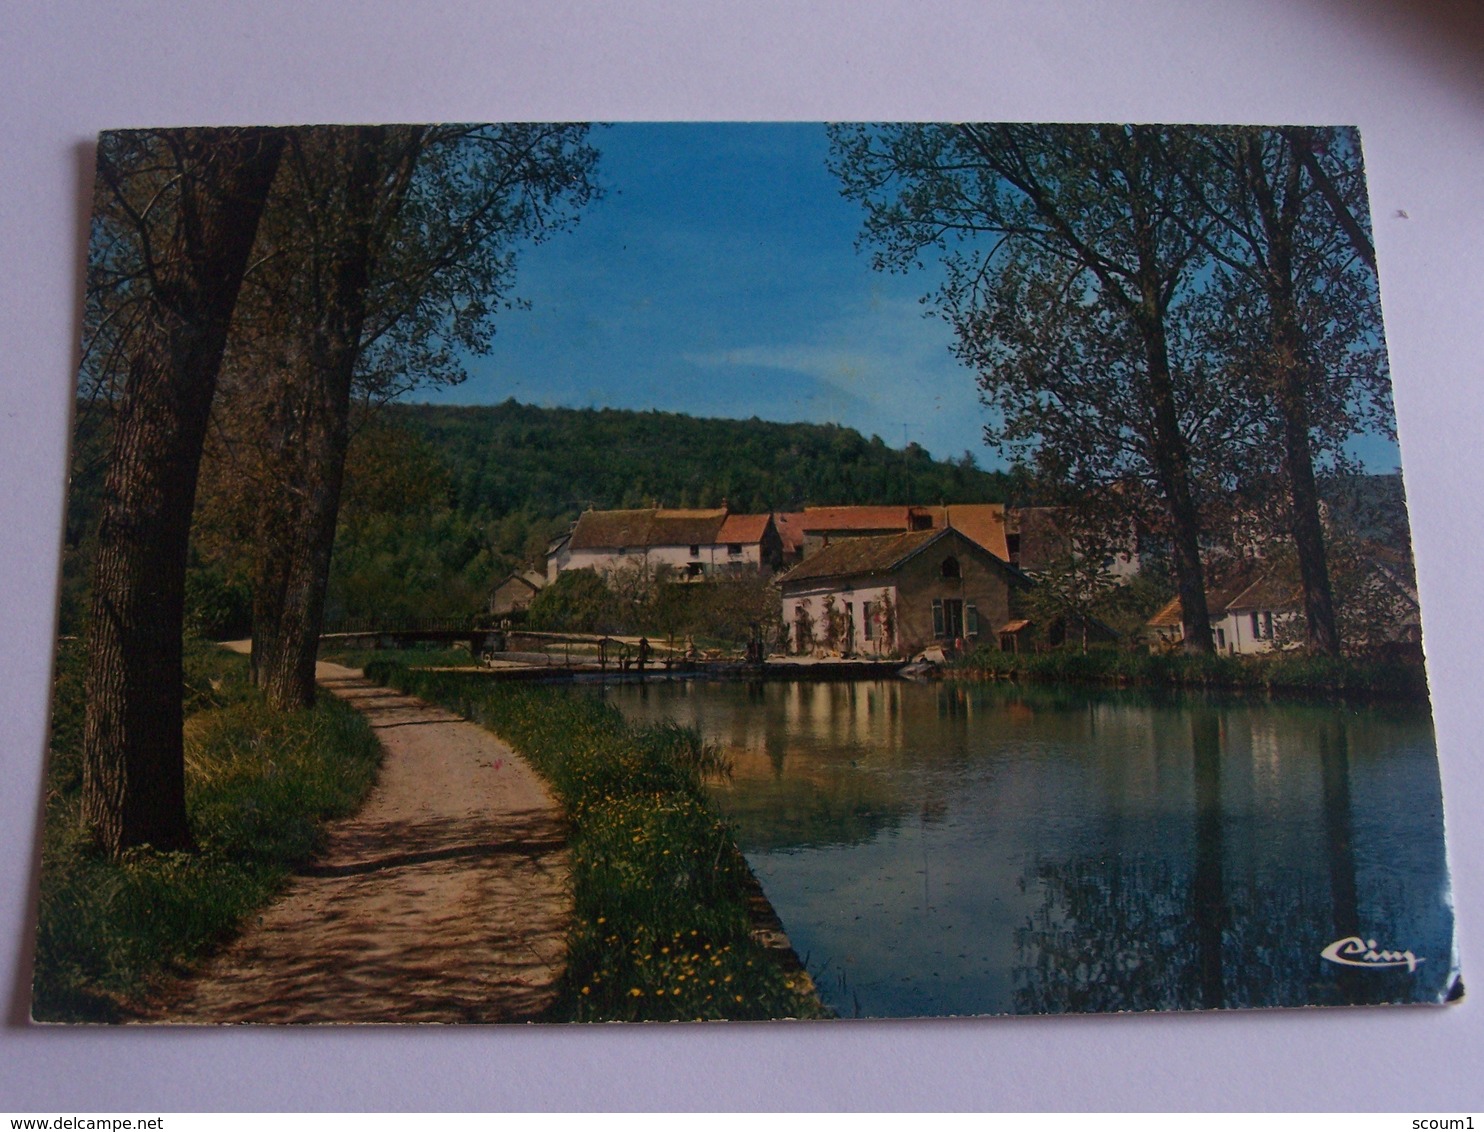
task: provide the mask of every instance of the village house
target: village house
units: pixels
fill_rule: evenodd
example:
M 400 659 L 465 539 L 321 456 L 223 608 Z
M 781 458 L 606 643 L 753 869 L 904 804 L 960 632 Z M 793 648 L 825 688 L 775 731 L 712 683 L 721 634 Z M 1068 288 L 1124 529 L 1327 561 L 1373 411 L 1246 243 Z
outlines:
M 1208 588 L 1207 606 L 1216 651 L 1232 654 L 1249 655 L 1269 652 L 1286 640 L 1297 640 L 1292 625 L 1302 622 L 1302 600 L 1298 586 L 1266 575 L 1253 578 L 1249 572 L 1223 585 Z M 1178 646 L 1184 639 L 1182 620 L 1183 606 L 1178 595 L 1155 613 L 1146 624 L 1152 651 L 1164 651 Z
M 982 641 L 997 642 L 1000 629 L 1012 623 L 1015 592 L 1031 584 L 1025 576 L 952 526 L 889 534 L 838 538 L 780 577 L 783 619 L 793 653 L 875 656 L 912 656 L 935 644 L 945 649 L 970 648 Z
M 490 603 L 490 614 L 499 617 L 505 617 L 528 609 L 535 596 L 546 585 L 547 577 L 536 571 L 523 571 L 510 574 L 493 592 Z
M 622 570 L 635 570 L 650 576 L 666 575 L 677 581 L 694 581 L 740 574 L 772 572 L 783 564 L 783 544 L 771 515 L 732 514 L 727 508 L 705 509 L 651 508 L 608 511 L 588 510 L 581 515 L 569 535 L 552 543 L 547 560 L 548 581 L 567 570 L 590 569 L 604 576 Z

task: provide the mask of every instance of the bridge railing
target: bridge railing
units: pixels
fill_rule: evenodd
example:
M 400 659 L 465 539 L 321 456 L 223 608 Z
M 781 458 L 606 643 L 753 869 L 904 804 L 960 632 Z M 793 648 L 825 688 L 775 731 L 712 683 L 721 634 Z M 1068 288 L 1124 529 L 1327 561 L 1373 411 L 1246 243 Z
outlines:
M 410 617 L 357 617 L 326 620 L 322 628 L 323 635 L 441 632 L 460 632 L 493 629 L 489 615 L 469 614 L 455 617 L 432 618 Z

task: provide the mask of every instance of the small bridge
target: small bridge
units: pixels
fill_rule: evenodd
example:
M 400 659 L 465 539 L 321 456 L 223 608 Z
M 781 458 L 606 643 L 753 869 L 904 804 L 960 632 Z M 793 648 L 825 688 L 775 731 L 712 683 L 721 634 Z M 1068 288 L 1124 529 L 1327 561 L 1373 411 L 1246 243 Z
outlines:
M 560 657 L 569 665 L 575 659 L 601 658 L 604 662 L 617 664 L 620 658 L 638 654 L 641 638 L 637 636 L 526 631 L 508 626 L 474 625 L 467 619 L 450 619 L 443 621 L 350 621 L 332 625 L 320 637 L 320 645 L 348 649 L 401 649 L 420 644 L 433 644 L 448 647 L 465 645 L 474 657 L 497 653 L 529 653 Z M 661 652 L 661 648 L 652 648 L 651 656 Z
M 444 619 L 349 619 L 336 623 L 329 623 L 320 637 L 321 646 L 332 646 L 347 649 L 402 649 L 418 644 L 466 645 L 474 655 L 504 649 L 505 631 L 496 626 L 477 625 L 469 618 Z

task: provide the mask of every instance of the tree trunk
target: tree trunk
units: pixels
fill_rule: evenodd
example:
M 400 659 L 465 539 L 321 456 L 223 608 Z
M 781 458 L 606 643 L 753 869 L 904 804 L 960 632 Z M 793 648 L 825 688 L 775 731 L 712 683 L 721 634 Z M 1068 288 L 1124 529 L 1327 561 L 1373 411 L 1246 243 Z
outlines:
M 1169 358 L 1165 324 L 1167 305 L 1161 268 L 1157 220 L 1148 212 L 1148 201 L 1142 193 L 1130 193 L 1138 269 L 1138 304 L 1131 315 L 1144 343 L 1150 391 L 1152 462 L 1171 524 L 1176 586 L 1182 609 L 1183 652 L 1210 655 L 1215 649 L 1208 608 L 1200 549 L 1200 514 L 1192 488 L 1188 444 L 1181 428 Z M 1143 172 L 1154 167 L 1156 146 L 1151 127 L 1133 127 L 1134 149 Z
M 387 130 L 379 127 L 356 127 L 330 196 L 338 213 L 315 289 L 298 361 L 285 371 L 282 396 L 276 399 L 279 478 L 286 490 L 266 504 L 260 532 L 260 569 L 254 605 L 254 681 L 265 691 L 270 707 L 287 711 L 311 705 L 315 694 L 314 673 L 348 446 L 350 398 L 366 310 L 366 290 L 374 268 L 378 246 L 377 213 L 389 206 L 380 196 Z
M 83 816 L 99 843 L 111 856 L 144 843 L 166 851 L 192 847 L 184 799 L 182 632 L 188 537 L 205 431 L 231 315 L 283 142 L 276 132 L 249 130 L 187 130 L 161 136 L 176 165 L 176 216 L 163 248 L 139 231 L 153 265 L 143 332 L 130 358 L 125 392 L 118 407 L 113 451 L 102 501 L 90 620 L 84 741 Z M 105 168 L 108 157 L 100 153 L 100 173 L 119 193 L 128 171 Z M 155 222 L 135 213 L 140 228 Z
M 1312 652 L 1327 656 L 1339 656 L 1340 644 L 1328 567 L 1317 485 L 1314 474 L 1307 410 L 1304 394 L 1301 365 L 1285 365 L 1277 400 L 1282 418 L 1285 449 L 1283 462 L 1289 486 L 1291 531 L 1297 556 L 1304 599 L 1308 646 Z
M 1203 566 L 1200 554 L 1198 513 L 1191 495 L 1187 479 L 1178 474 L 1180 462 L 1179 453 L 1166 452 L 1167 438 L 1159 441 L 1157 468 L 1166 502 L 1166 510 L 1171 521 L 1176 589 L 1181 602 L 1182 616 L 1182 650 L 1189 654 L 1213 655 L 1215 648 L 1206 596 Z
M 1277 201 L 1255 147 L 1249 142 L 1246 151 L 1250 182 L 1269 244 L 1269 263 L 1264 282 L 1271 310 L 1273 343 L 1273 395 L 1281 422 L 1283 445 L 1283 467 L 1289 490 L 1290 531 L 1294 541 L 1304 599 L 1308 647 L 1317 654 L 1338 657 L 1340 645 L 1313 462 L 1308 403 L 1310 364 L 1294 292 L 1293 265 L 1295 228 L 1298 222 L 1300 194 L 1300 157 L 1291 156 L 1287 167 L 1282 204 Z
M 1151 395 L 1151 459 L 1171 525 L 1176 586 L 1182 609 L 1183 652 L 1210 655 L 1214 650 L 1200 550 L 1200 515 L 1191 489 L 1188 447 L 1180 427 L 1162 315 L 1158 307 L 1158 279 L 1145 279 L 1143 301 L 1137 321 L 1144 340 Z

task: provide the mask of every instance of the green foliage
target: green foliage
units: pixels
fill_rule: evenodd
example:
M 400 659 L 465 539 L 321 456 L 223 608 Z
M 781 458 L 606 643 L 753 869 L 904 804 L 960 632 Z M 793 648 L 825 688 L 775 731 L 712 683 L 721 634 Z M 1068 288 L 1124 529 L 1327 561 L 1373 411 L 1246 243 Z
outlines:
M 185 628 L 188 633 L 210 640 L 240 639 L 252 635 L 252 590 L 245 577 L 231 570 L 220 561 L 203 561 L 194 554 L 186 576 L 185 609 Z
M 86 652 L 83 641 L 75 638 L 65 638 L 59 641 L 53 673 L 49 754 L 47 765 L 47 793 L 49 802 L 54 795 L 75 793 L 81 788 L 83 735 L 86 701 L 85 696 Z
M 527 625 L 534 629 L 580 632 L 613 632 L 619 629 L 620 613 L 618 600 L 606 583 L 591 569 L 564 571 L 550 584 L 535 595 L 527 612 Z
M 605 579 L 589 569 L 564 572 L 534 598 L 527 614 L 526 626 L 537 630 L 616 633 L 650 636 L 655 642 L 688 637 L 734 647 L 744 646 L 756 628 L 770 646 L 778 628 L 779 596 L 769 578 L 755 574 L 720 578 L 701 584 L 671 583 L 662 579 L 646 581 L 619 573 Z
M 80 825 L 81 649 L 64 642 L 57 670 L 38 924 L 33 1016 L 47 1021 L 109 1021 L 127 1017 L 164 977 L 231 936 L 245 916 L 272 898 L 295 866 L 307 860 L 318 847 L 322 822 L 352 812 L 370 788 L 381 755 L 373 733 L 360 714 L 328 697 L 308 711 L 286 714 L 269 712 L 247 682 L 246 659 L 197 643 L 187 647 L 186 732 L 187 804 L 200 852 L 189 854 L 134 850 L 115 863 L 95 854 Z
M 391 623 L 464 616 L 484 609 L 501 574 L 498 561 L 488 545 L 482 525 L 452 510 L 444 509 L 425 513 L 377 515 L 363 518 L 353 529 L 342 526 L 333 559 L 326 604 L 326 628 L 332 632 L 340 621 L 379 618 Z
M 806 976 L 785 971 L 750 937 L 750 873 L 726 826 L 711 809 L 700 786 L 704 774 L 718 770 L 716 753 L 693 731 L 669 723 L 636 727 L 598 698 L 530 685 L 493 684 L 478 677 L 411 671 L 398 665 L 378 663 L 367 667 L 367 675 L 457 710 L 501 735 L 548 780 L 569 814 L 575 912 L 557 1017 L 572 1020 L 758 1019 L 821 1015 Z
M 954 668 L 965 675 L 1052 682 L 1130 684 L 1181 687 L 1237 688 L 1425 700 L 1427 695 L 1425 671 L 1420 664 L 1315 656 L 1296 651 L 1257 655 L 1220 654 L 1201 656 L 1175 653 L 1163 654 L 1094 648 L 1085 653 L 1071 648 L 1016 655 L 983 645 L 959 660 Z
M 839 426 L 700 419 L 673 413 L 539 408 L 509 401 L 495 406 L 388 405 L 356 434 L 347 460 L 345 494 L 327 594 L 326 619 L 445 617 L 483 609 L 493 588 L 511 572 L 543 561 L 547 546 L 585 507 L 613 508 L 661 502 L 672 506 L 729 504 L 734 511 L 786 510 L 812 504 L 1003 502 L 1009 490 L 1009 476 L 980 470 L 969 460 L 935 461 L 918 445 L 903 451 Z M 229 476 L 215 489 L 203 491 L 188 589 L 193 630 L 211 638 L 246 635 L 251 564 L 238 496 L 249 489 Z M 107 413 L 80 411 L 64 558 L 62 632 L 78 633 L 85 620 L 93 527 L 104 467 Z
M 546 409 L 510 401 L 493 406 L 392 405 L 393 420 L 427 438 L 440 453 L 452 478 L 455 505 L 465 514 L 491 519 L 520 514 L 530 521 L 572 517 L 589 505 L 602 509 L 647 506 L 653 501 L 669 506 L 720 506 L 724 499 L 733 511 L 758 513 L 821 504 L 996 502 L 1005 500 L 1009 477 L 980 470 L 965 461 L 935 461 L 916 444 L 903 451 L 839 426 L 705 419 L 655 411 Z
M 1146 570 L 1103 592 L 1091 608 L 1092 614 L 1117 633 L 1121 640 L 1133 640 L 1141 633 L 1149 618 L 1173 597 L 1173 586 L 1154 570 Z
M 466 648 L 444 648 L 428 643 L 404 649 L 375 649 L 333 650 L 322 651 L 320 655 L 321 660 L 351 668 L 360 669 L 374 663 L 399 663 L 414 667 L 460 667 L 475 664 L 476 660 Z

